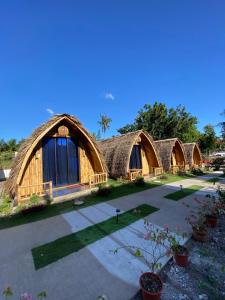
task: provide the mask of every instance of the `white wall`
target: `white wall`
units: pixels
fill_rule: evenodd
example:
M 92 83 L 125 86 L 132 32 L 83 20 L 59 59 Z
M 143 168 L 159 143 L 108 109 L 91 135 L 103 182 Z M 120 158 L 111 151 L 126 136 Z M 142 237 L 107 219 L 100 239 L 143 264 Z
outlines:
M 10 173 L 11 169 L 0 169 L 0 180 L 3 180 L 8 178 Z

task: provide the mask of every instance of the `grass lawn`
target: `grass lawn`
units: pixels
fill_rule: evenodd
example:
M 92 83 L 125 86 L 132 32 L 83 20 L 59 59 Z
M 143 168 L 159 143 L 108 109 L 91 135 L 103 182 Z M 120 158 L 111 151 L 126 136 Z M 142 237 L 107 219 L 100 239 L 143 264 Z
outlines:
M 194 193 L 204 187 L 202 186 L 197 185 L 193 185 L 188 188 L 184 188 L 181 190 L 179 190 L 175 192 L 169 194 L 164 197 L 171 200 L 175 200 L 176 201 L 181 199 Z
M 159 179 L 155 181 L 148 182 L 143 186 L 137 186 L 133 184 L 129 183 L 122 183 L 113 179 L 109 179 L 109 184 L 113 186 L 112 192 L 106 197 L 100 196 L 93 194 L 86 196 L 82 205 L 78 206 L 73 206 L 73 200 L 69 200 L 67 201 L 49 205 L 42 211 L 38 212 L 34 212 L 28 215 L 24 216 L 20 214 L 16 214 L 8 217 L 0 217 L 0 230 L 7 228 L 41 220 L 61 214 L 82 208 L 103 202 L 104 202 L 120 197 L 139 192 L 166 184 L 185 179 L 190 178 L 190 175 L 184 176 L 173 175 L 169 174 L 170 175 L 166 175 L 167 179 Z
M 124 213 L 120 214 L 118 225 L 116 221 L 116 217 L 113 217 L 100 223 L 88 227 L 82 230 L 63 237 L 51 242 L 32 249 L 32 252 L 35 268 L 38 269 L 42 268 L 70 254 L 78 251 L 88 245 L 106 236 L 111 234 L 116 231 L 123 228 L 140 219 L 145 217 L 150 214 L 158 210 L 158 209 L 148 205 L 144 204 Z

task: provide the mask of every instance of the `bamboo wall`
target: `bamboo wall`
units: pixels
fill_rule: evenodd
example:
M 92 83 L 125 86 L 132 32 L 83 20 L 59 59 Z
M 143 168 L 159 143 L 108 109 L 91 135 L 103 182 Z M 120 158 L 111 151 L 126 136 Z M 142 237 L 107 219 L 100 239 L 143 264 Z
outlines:
M 29 159 L 25 168 L 24 173 L 20 182 L 19 185 L 24 186 L 28 186 L 41 184 L 43 181 L 43 177 L 42 158 L 42 150 L 41 143 L 38 144 L 38 145 L 33 151 Z
M 193 152 L 193 165 L 200 165 L 201 163 L 201 157 L 198 150 L 196 146 L 195 145 Z
M 185 165 L 184 156 L 181 148 L 178 143 L 176 143 L 173 149 L 172 154 L 171 162 L 173 166 L 178 166 L 182 165 L 183 166 Z
M 92 175 L 95 173 L 94 170 L 91 159 L 90 154 L 87 148 L 81 143 L 79 145 L 79 157 L 80 175 L 80 182 L 83 183 L 88 183 L 89 181 L 90 175 Z

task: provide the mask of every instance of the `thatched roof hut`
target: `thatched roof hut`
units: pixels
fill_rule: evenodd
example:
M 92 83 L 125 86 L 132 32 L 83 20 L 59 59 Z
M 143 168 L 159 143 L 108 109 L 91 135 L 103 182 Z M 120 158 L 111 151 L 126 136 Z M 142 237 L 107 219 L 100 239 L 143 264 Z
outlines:
M 152 138 L 148 133 L 142 130 L 132 132 L 107 139 L 97 142 L 100 150 L 103 155 L 109 171 L 109 175 L 116 178 L 121 177 L 125 178 L 129 177 L 131 171 L 139 170 L 142 175 L 146 175 L 159 173 L 155 175 L 158 175 L 162 173 L 162 167 L 161 160 Z
M 201 167 L 202 161 L 202 156 L 201 151 L 197 143 L 184 143 L 183 145 L 184 147 L 188 163 L 190 168 L 195 167 Z
M 181 141 L 177 138 L 173 138 L 171 139 L 159 140 L 155 141 L 155 144 L 159 152 L 162 162 L 163 167 L 166 172 L 170 172 L 175 173 L 179 170 L 180 170 L 184 169 L 187 163 L 187 162 L 183 145 Z
M 23 142 L 13 163 L 9 178 L 4 185 L 5 192 L 14 198 L 15 196 L 19 198 L 18 189 L 23 197 L 33 194 L 42 194 L 44 187 L 44 183 L 47 177 L 49 182 L 53 180 L 53 185 L 69 185 L 73 183 L 80 183 L 84 184 L 89 183 L 91 175 L 107 172 L 107 167 L 95 141 L 92 137 L 78 120 L 77 118 L 67 114 L 61 114 L 53 117 L 48 121 L 39 127 Z M 24 187 L 22 192 L 22 187 Z

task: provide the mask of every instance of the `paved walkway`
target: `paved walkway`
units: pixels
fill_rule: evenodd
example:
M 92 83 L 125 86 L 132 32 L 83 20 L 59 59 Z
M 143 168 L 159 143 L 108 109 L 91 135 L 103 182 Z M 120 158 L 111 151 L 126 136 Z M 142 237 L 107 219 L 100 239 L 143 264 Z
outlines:
M 202 180 L 202 177 L 184 180 L 170 184 L 123 197 L 65 214 L 37 222 L 6 229 L 0 231 L 0 288 L 7 284 L 11 285 L 17 293 L 25 291 L 36 293 L 42 290 L 47 290 L 49 300 L 66 300 L 70 299 L 83 300 L 95 300 L 98 295 L 105 294 L 112 300 L 127 300 L 136 293 L 138 286 L 138 279 L 141 272 L 147 270 L 146 264 L 140 259 L 133 256 L 125 249 L 115 255 L 110 251 L 121 245 L 131 244 L 149 247 L 149 242 L 143 241 L 143 220 L 138 221 L 125 228 L 86 247 L 81 250 L 37 271 L 34 268 L 31 252 L 32 248 L 79 230 L 96 223 L 100 222 L 114 215 L 116 208 L 126 211 L 144 203 L 157 207 L 161 210 L 150 215 L 148 219 L 157 226 L 162 226 L 166 224 L 173 230 L 178 224 L 184 231 L 189 231 L 190 227 L 185 222 L 188 210 L 183 203 L 194 204 L 193 195 L 178 201 L 169 200 L 164 198 L 165 195 L 180 188 L 180 183 L 185 187 L 196 184 L 204 186 L 204 192 L 198 192 L 198 198 L 213 188 L 212 184 Z

